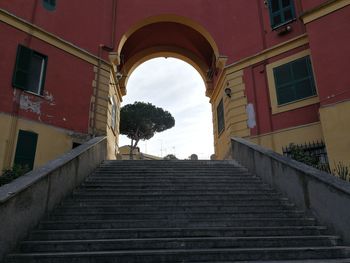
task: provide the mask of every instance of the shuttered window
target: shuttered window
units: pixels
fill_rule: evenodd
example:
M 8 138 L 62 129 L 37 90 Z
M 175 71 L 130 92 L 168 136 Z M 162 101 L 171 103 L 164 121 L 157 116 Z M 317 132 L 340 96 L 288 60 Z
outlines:
M 111 126 L 112 130 L 115 130 L 116 124 L 116 116 L 117 108 L 116 103 L 114 97 L 112 97 L 111 100 L 112 107 L 111 110 Z
M 17 54 L 15 67 L 12 84 L 14 87 L 32 92 L 38 94 L 42 95 L 45 80 L 47 61 L 47 56 L 41 54 L 33 50 L 23 46 L 19 45 L 17 50 Z
M 295 10 L 293 0 L 270 0 L 268 1 L 269 7 L 270 19 L 272 28 L 276 28 L 292 21 L 295 19 Z
M 31 171 L 33 168 L 37 144 L 38 134 L 28 131 L 19 130 L 16 149 L 14 163 L 15 165 L 19 165 L 23 167 L 28 167 Z
M 56 0 L 42 0 L 42 5 L 43 3 L 44 8 L 50 11 L 54 11 L 56 8 Z
M 225 128 L 224 112 L 223 99 L 221 99 L 221 100 L 217 107 L 217 120 L 218 130 L 218 134 L 220 134 Z
M 316 95 L 316 90 L 310 58 L 311 57 L 307 56 L 277 67 L 273 69 L 278 105 L 284 104 L 309 97 Z

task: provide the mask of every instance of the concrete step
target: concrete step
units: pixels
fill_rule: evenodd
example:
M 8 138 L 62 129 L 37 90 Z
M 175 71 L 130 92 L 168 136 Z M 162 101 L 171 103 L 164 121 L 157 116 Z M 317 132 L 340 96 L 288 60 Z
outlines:
M 231 161 L 216 162 L 206 161 L 106 161 L 70 196 L 66 199 L 29 234 L 27 240 L 23 241 L 15 252 L 9 255 L 7 262 L 45 263 L 116 262 L 121 263 L 146 262 L 214 262 L 218 263 L 239 262 L 252 262 L 293 261 L 297 262 L 337 260 L 346 260 L 350 257 L 347 247 L 342 247 L 338 236 L 331 235 L 325 226 L 318 226 L 314 218 L 307 217 L 285 198 L 262 182 L 261 179 L 249 174 L 246 169 L 236 165 Z
M 137 200 L 133 199 L 118 199 L 104 198 L 95 199 L 91 197 L 80 198 L 72 196 L 63 201 L 62 205 L 80 204 L 80 206 L 101 205 L 127 205 L 131 206 L 138 205 L 142 205 L 166 206 L 164 205 L 173 206 L 184 206 L 188 205 L 195 206 L 202 206 L 206 205 L 211 206 L 229 205 L 240 206 L 252 205 L 255 206 L 262 205 L 260 206 L 273 205 L 290 205 L 289 199 L 284 198 L 274 199 L 272 200 L 268 198 L 256 198 L 252 197 L 243 199 L 237 199 L 233 200 L 229 199 L 217 199 L 213 200 L 209 198 L 201 200 L 194 200 L 190 199 L 186 200 L 177 200 L 149 199 L 148 200 L 142 199 Z
M 338 258 L 346 258 L 348 253 L 346 247 L 338 246 L 332 246 L 330 247 L 310 247 L 292 248 L 288 247 L 282 248 L 244 248 L 198 249 L 179 249 L 157 250 L 131 250 L 86 252 L 36 253 L 10 254 L 7 263 L 36 263 L 39 261 L 45 263 L 50 262 L 61 263 L 59 262 L 90 263 L 111 263 L 121 263 L 126 262 L 130 263 L 139 262 L 176 262 L 193 261 L 197 262 L 228 261 L 277 260 L 317 259 Z
M 236 161 L 230 160 L 174 160 L 124 160 L 120 161 L 112 160 L 105 160 L 101 165 L 101 167 L 109 166 L 114 167 L 119 167 L 124 166 L 128 167 L 149 166 L 155 166 L 160 167 L 165 166 L 169 167 L 170 166 L 192 166 L 190 167 L 198 166 L 202 167 L 205 166 L 211 167 L 215 166 L 216 167 L 227 166 L 240 167 Z
M 243 227 L 276 226 L 310 226 L 315 225 L 315 219 L 311 218 L 276 218 L 270 217 L 268 218 L 255 218 L 223 219 L 219 218 L 211 220 L 206 218 L 185 219 L 167 220 L 134 220 L 127 219 L 125 220 L 61 220 L 46 220 L 41 222 L 39 226 L 40 229 L 58 230 L 61 229 L 84 229 L 107 228 L 136 228 L 175 227 Z
M 255 193 L 254 195 L 247 193 L 233 194 L 219 193 L 221 192 L 203 193 L 199 194 L 195 193 L 185 193 L 180 195 L 175 193 L 164 194 L 160 195 L 156 193 L 132 194 L 134 193 L 98 193 L 81 192 L 73 194 L 73 198 L 80 199 L 93 199 L 97 200 L 100 199 L 121 200 L 125 199 L 132 200 L 143 200 L 141 201 L 150 200 L 184 200 L 182 201 L 189 200 L 193 201 L 198 200 L 260 200 L 276 200 L 282 196 L 277 193 Z
M 127 188 L 148 189 L 158 188 L 167 189 L 176 188 L 185 189 L 208 188 L 213 187 L 211 188 L 216 188 L 223 189 L 228 188 L 235 189 L 239 188 L 243 189 L 248 188 L 261 188 L 268 187 L 257 180 L 253 181 L 223 182 L 213 182 L 209 184 L 205 184 L 196 182 L 190 184 L 186 183 L 179 183 L 175 181 L 171 183 L 153 182 L 151 183 L 146 180 L 135 183 L 136 182 L 126 182 L 128 183 L 123 182 L 117 183 L 119 182 L 114 182 L 111 179 L 110 182 L 96 181 L 85 181 L 80 187 L 102 187 L 100 188 L 109 187 L 119 189 Z
M 19 251 L 23 253 L 52 252 L 88 252 L 97 251 L 138 250 L 143 249 L 145 250 L 154 249 L 158 250 L 163 249 L 202 249 L 225 248 L 244 248 L 295 247 L 309 247 L 336 246 L 340 237 L 332 236 L 298 236 L 270 237 L 266 237 L 227 237 L 173 238 L 119 239 L 104 239 L 80 240 L 58 241 L 25 241 L 20 244 Z
M 179 189 L 156 189 L 150 190 L 148 189 L 144 190 L 140 189 L 123 189 L 117 190 L 111 189 L 113 190 L 99 189 L 88 189 L 82 188 L 74 191 L 75 195 L 85 194 L 83 195 L 91 194 L 96 195 L 94 194 L 101 195 L 109 195 L 111 196 L 119 194 L 124 195 L 132 195 L 136 196 L 151 195 L 149 194 L 162 196 L 165 195 L 195 195 L 193 194 L 200 195 L 220 195 L 224 194 L 229 195 L 256 195 L 271 194 L 275 195 L 277 194 L 274 190 L 270 189 L 258 189 L 246 190 L 214 189 L 206 190 L 200 189 L 189 189 L 185 190 Z
M 238 190 L 244 191 L 257 190 L 274 190 L 266 185 L 258 184 L 254 184 L 248 187 L 246 184 L 240 185 L 234 185 L 236 184 L 229 185 L 225 184 L 205 185 L 200 184 L 192 185 L 187 184 L 181 185 L 168 185 L 168 187 L 156 185 L 135 185 L 131 184 L 127 185 L 122 185 L 114 184 L 116 185 L 105 184 L 103 185 L 95 183 L 89 182 L 91 183 L 85 183 L 81 185 L 78 189 L 94 190 L 110 190 L 119 191 L 117 190 L 126 191 L 135 191 L 140 190 L 138 191 L 152 190 L 156 191 L 169 190 L 174 191 L 181 190 L 179 191 L 190 190 L 220 190 L 229 190 L 233 191 Z
M 163 211 L 154 212 L 91 212 L 86 209 L 87 211 L 81 212 L 83 211 L 68 213 L 62 213 L 56 212 L 50 215 L 50 219 L 57 220 L 80 220 L 84 219 L 89 220 L 104 220 L 102 219 L 111 220 L 115 219 L 122 220 L 130 219 L 135 220 L 166 220 L 189 219 L 197 219 L 195 218 L 214 220 L 219 217 L 222 220 L 226 220 L 242 218 L 300 218 L 304 217 L 304 214 L 298 211 L 286 212 L 288 211 L 276 212 L 211 212 L 207 211 L 193 212 L 191 211 L 186 213 L 170 211 L 171 212 L 161 212 Z
M 183 170 L 179 171 L 175 170 L 148 170 L 122 171 L 116 170 L 110 169 L 112 170 L 99 170 L 94 172 L 91 176 L 94 177 L 104 176 L 126 178 L 133 176 L 141 178 L 157 177 L 162 178 L 160 177 L 165 177 L 170 178 L 168 177 L 181 178 L 190 177 L 194 178 L 198 177 L 221 178 L 244 177 L 254 177 L 253 175 L 247 172 L 234 171 L 230 170 L 217 172 L 216 170 L 205 170 L 201 171 L 195 170 Z
M 116 205 L 94 205 L 86 205 L 78 203 L 79 204 L 71 203 L 73 204 L 58 207 L 53 213 L 78 213 L 88 211 L 91 213 L 110 212 L 117 212 L 121 213 L 126 212 L 183 212 L 181 213 L 188 212 L 220 212 L 243 213 L 259 213 L 263 212 L 268 213 L 276 213 L 278 212 L 283 213 L 285 212 L 289 213 L 295 211 L 294 206 L 292 205 L 288 207 L 282 207 L 281 205 L 263 206 L 259 205 L 243 206 L 226 205 L 226 206 L 221 205 L 211 206 L 206 205 L 198 206 L 199 205 L 171 206 L 167 205 L 165 206 L 157 205 L 159 206 L 149 205 L 130 205 L 126 206 Z
M 256 181 L 261 183 L 260 179 L 252 176 L 246 176 L 236 177 L 230 176 L 226 178 L 224 177 L 207 176 L 185 177 L 187 176 L 177 178 L 171 177 L 156 177 L 152 176 L 146 177 L 128 177 L 124 178 L 120 177 L 115 177 L 103 175 L 98 176 L 90 177 L 86 180 L 89 182 L 99 182 L 132 183 L 149 183 L 147 184 L 156 183 L 166 183 L 164 184 L 171 183 L 209 183 L 207 184 L 214 183 L 225 183 L 223 182 L 232 183 L 237 183 L 242 182 L 246 183 Z
M 202 228 L 198 227 L 192 228 L 147 228 L 113 229 L 109 228 L 91 229 L 52 230 L 34 230 L 29 236 L 28 240 L 75 240 L 108 239 L 125 239 L 129 238 L 133 239 L 138 238 L 170 238 L 193 237 L 233 237 L 237 236 L 254 237 L 277 236 L 308 236 L 327 235 L 328 231 L 326 227 L 320 226 L 285 226 L 269 227 L 264 226 L 260 227 L 210 227 Z

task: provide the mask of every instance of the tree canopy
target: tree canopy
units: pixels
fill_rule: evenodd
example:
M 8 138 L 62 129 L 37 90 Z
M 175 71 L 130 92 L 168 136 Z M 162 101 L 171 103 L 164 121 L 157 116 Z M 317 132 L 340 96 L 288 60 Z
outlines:
M 120 115 L 120 133 L 125 135 L 131 139 L 131 152 L 137 145 L 140 140 L 147 140 L 153 137 L 157 133 L 161 132 L 173 127 L 175 124 L 175 120 L 171 114 L 161 108 L 157 107 L 150 103 L 140 102 L 134 102 L 134 104 L 128 104 L 121 108 Z
M 167 155 L 162 159 L 167 160 L 178 160 L 178 158 L 173 154 L 169 154 Z

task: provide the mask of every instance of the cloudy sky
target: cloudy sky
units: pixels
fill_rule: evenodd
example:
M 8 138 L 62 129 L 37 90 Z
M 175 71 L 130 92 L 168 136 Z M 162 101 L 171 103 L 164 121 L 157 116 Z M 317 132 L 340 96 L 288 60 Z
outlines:
M 123 101 L 122 106 L 137 101 L 149 102 L 170 112 L 175 119 L 175 127 L 156 135 L 148 141 L 142 141 L 138 144 L 142 152 L 158 156 L 164 156 L 168 154 L 174 154 L 180 159 L 185 159 L 194 153 L 198 155 L 200 159 L 209 159 L 210 155 L 214 153 L 213 144 L 213 139 L 211 107 L 209 102 L 209 98 L 205 96 L 205 87 L 202 79 L 198 72 L 190 65 L 180 60 L 172 58 L 157 58 L 148 61 L 139 66 L 132 74 L 127 85 L 127 95 L 123 97 Z M 122 135 L 120 138 L 120 146 L 130 144 L 130 139 Z

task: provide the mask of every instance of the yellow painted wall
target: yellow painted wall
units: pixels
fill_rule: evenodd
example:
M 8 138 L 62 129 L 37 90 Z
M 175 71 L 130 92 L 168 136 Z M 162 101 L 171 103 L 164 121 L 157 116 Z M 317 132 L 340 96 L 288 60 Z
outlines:
M 107 141 L 107 159 L 116 159 L 119 150 L 118 147 L 119 128 L 120 114 L 120 110 L 121 98 L 118 92 L 117 91 L 117 87 L 115 81 L 115 79 L 112 72 L 110 72 L 110 81 L 108 95 L 109 100 L 107 112 L 107 125 L 106 129 Z M 113 130 L 112 123 L 112 98 L 114 98 L 114 102 L 116 105 L 116 112 L 115 125 Z
M 1 129 L 0 138 L 0 170 L 7 168 L 13 164 L 17 140 L 18 132 L 20 130 L 30 131 L 38 134 L 37 148 L 35 157 L 34 168 L 38 167 L 72 149 L 73 138 L 70 136 L 71 132 L 51 126 L 23 119 L 18 119 L 15 131 L 14 143 L 11 147 L 9 144 L 10 136 L 10 127 L 14 117 L 6 114 L 0 114 L 0 125 Z M 10 164 L 5 163 L 7 159 L 10 160 Z
M 275 151 L 281 154 L 283 153 L 282 148 L 287 146 L 291 143 L 298 144 L 303 144 L 307 142 L 318 141 L 324 140 L 321 124 L 319 122 L 313 123 L 306 125 L 285 129 L 277 131 L 263 135 L 251 137 L 250 136 L 249 140 L 255 143 Z
M 121 100 L 121 95 L 119 86 L 114 73 L 113 64 L 109 69 L 103 68 L 94 67 L 95 77 L 93 84 L 94 94 L 92 100 L 93 106 L 90 115 L 92 120 L 90 132 L 97 135 L 103 135 L 107 136 L 107 159 L 116 159 L 118 152 L 119 123 L 119 115 Z M 112 105 L 112 99 L 113 97 L 117 107 L 116 114 L 116 124 L 114 130 L 111 126 L 112 120 L 111 121 Z
M 218 85 L 219 89 L 213 95 L 211 101 L 212 105 L 214 134 L 214 144 L 216 159 L 226 159 L 231 157 L 231 137 L 246 137 L 250 136 L 250 131 L 247 125 L 247 120 L 248 118 L 246 113 L 247 99 L 245 95 L 245 86 L 243 80 L 243 71 L 242 70 L 235 72 L 225 72 L 221 80 Z M 218 134 L 217 121 L 217 107 L 221 99 L 223 99 L 224 107 L 225 130 L 220 134 Z M 225 88 L 231 88 L 231 97 L 229 97 L 224 93 Z
M 320 117 L 324 136 L 328 154 L 329 162 L 332 167 L 335 162 L 344 162 L 345 165 L 350 165 L 350 101 L 349 101 L 339 103 L 320 108 Z

